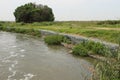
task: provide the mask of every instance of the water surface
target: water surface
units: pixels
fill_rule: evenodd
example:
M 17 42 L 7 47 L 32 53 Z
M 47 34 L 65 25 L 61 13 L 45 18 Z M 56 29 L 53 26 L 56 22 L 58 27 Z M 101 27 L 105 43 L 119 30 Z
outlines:
M 61 46 L 47 46 L 42 39 L 33 37 L 27 35 L 19 34 L 4 32 L 0 32 L 0 80 L 85 80 L 90 79 L 90 78 L 92 74 L 90 70 L 91 66 L 92 67 L 94 66 L 89 62 L 83 59 L 77 58 L 68 53 L 70 51 Z

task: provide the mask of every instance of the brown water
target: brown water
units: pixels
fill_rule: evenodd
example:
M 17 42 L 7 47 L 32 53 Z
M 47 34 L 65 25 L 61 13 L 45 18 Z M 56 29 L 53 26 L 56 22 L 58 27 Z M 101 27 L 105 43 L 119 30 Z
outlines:
M 90 79 L 90 78 L 92 74 L 89 69 L 90 68 L 94 66 L 89 62 L 83 59 L 79 58 L 77 58 L 68 53 L 69 50 L 64 48 L 65 47 L 57 46 L 47 46 L 42 39 L 29 36 L 25 35 L 12 33 L 4 32 L 0 32 L 0 80 L 86 80 Z

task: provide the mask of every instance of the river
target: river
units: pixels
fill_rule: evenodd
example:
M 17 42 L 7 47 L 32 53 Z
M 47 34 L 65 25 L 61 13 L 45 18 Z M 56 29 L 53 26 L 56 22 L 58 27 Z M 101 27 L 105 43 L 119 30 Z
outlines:
M 69 51 L 69 50 L 61 46 L 49 46 L 45 44 L 42 38 L 38 38 L 31 36 L 20 34 L 5 32 L 0 32 L 0 80 L 87 80 L 91 78 L 92 74 L 92 73 L 90 70 L 93 66 L 90 62 L 86 60 L 81 58 L 77 58 L 68 53 Z

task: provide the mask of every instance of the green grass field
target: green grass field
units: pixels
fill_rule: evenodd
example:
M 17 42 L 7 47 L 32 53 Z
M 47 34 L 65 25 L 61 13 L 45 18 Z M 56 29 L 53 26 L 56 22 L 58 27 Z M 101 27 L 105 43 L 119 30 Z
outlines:
M 54 31 L 63 33 L 67 33 L 80 36 L 84 36 L 89 37 L 96 38 L 106 41 L 114 43 L 118 43 L 119 40 L 117 39 L 120 39 L 119 36 L 120 38 L 120 21 L 67 21 L 63 22 L 63 21 L 61 22 L 45 22 L 37 23 L 39 22 L 31 23 L 23 23 L 7 22 L 0 22 L 0 26 L 9 27 L 22 28 L 31 29 L 29 28 L 36 29 L 52 30 Z

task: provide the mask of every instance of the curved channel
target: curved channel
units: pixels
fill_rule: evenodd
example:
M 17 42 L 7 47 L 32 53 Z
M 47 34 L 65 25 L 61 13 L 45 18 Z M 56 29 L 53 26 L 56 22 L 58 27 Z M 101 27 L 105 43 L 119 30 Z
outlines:
M 43 39 L 30 36 L 21 34 L 18 34 L 6 32 L 0 32 L 0 80 L 90 80 L 92 73 L 90 69 L 93 68 L 93 65 L 89 62 L 86 60 L 81 58 L 77 58 L 69 54 L 69 50 L 61 46 L 49 46 L 44 43 Z

